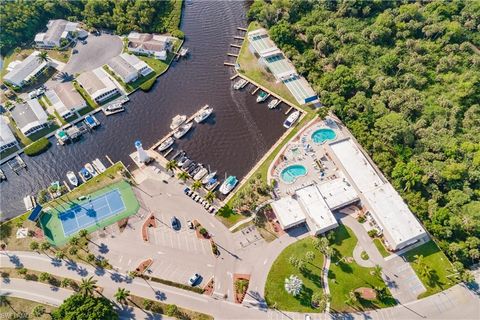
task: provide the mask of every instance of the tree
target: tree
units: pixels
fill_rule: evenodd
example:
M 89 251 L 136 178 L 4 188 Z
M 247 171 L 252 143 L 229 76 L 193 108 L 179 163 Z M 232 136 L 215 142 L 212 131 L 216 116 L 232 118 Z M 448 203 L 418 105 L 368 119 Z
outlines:
M 87 234 L 88 236 L 88 231 L 85 229 L 81 229 L 78 234 L 80 238 L 86 238 Z
M 168 304 L 166 308 L 166 315 L 172 317 L 173 317 L 177 316 L 179 312 L 178 307 L 174 304 Z
M 185 171 L 181 171 L 177 174 L 177 178 L 184 182 L 188 180 L 189 179 L 189 175 Z
M 126 288 L 118 288 L 116 293 L 114 295 L 116 301 L 122 304 L 127 303 L 128 298 L 130 295 L 130 291 L 125 289 Z
M 37 317 L 39 317 L 43 316 L 46 312 L 46 310 L 44 306 L 42 305 L 36 305 L 32 310 L 32 316 Z
M 59 308 L 52 312 L 52 319 L 56 320 L 71 319 L 85 319 L 92 320 L 96 319 L 109 320 L 118 320 L 118 315 L 114 309 L 112 304 L 108 299 L 101 297 L 86 296 L 81 294 L 73 294 L 62 303 Z
M 78 251 L 78 248 L 75 246 L 73 246 L 69 248 L 69 254 L 72 255 L 76 255 Z
M 380 265 L 376 264 L 373 269 L 373 275 L 374 275 L 380 279 L 382 279 L 382 267 Z
M 358 293 L 353 290 L 351 290 L 346 296 L 346 298 L 345 303 L 349 305 L 353 305 L 357 303 L 358 301 Z
M 49 59 L 48 54 L 46 51 L 42 51 L 37 55 L 37 59 L 39 63 L 48 62 L 50 61 L 50 57 Z
M 71 280 L 67 278 L 63 278 L 61 281 L 61 287 L 64 287 L 65 288 L 71 285 Z
M 175 160 L 171 160 L 167 162 L 166 167 L 167 171 L 171 171 L 174 172 L 174 171 L 177 166 L 177 161 Z
M 42 272 L 39 276 L 39 280 L 42 282 L 46 282 L 51 280 L 52 278 L 51 274 L 47 272 Z
M 38 242 L 34 241 L 31 241 L 29 246 L 32 251 L 37 251 L 39 249 L 39 245 Z
M 65 253 L 62 251 L 58 251 L 55 253 L 55 257 L 58 259 L 63 259 L 65 257 Z
M 95 260 L 95 255 L 91 253 L 90 253 L 88 254 L 87 254 L 86 258 L 87 262 L 91 263 L 92 262 Z
M 79 287 L 79 293 L 84 296 L 93 296 L 93 295 L 97 288 L 97 284 L 96 286 L 97 280 L 93 280 L 93 276 L 92 276 L 88 278 L 82 278 Z
M 201 188 L 202 186 L 202 185 L 201 181 L 196 181 L 192 184 L 191 189 L 195 191 Z
M 305 256 L 305 260 L 309 262 L 311 262 L 315 259 L 315 255 L 313 251 L 309 251 L 307 252 L 306 252 Z
M 26 268 L 22 267 L 22 268 L 17 269 L 17 271 L 20 275 L 24 275 L 25 276 L 27 274 L 28 270 Z
M 294 275 L 290 275 L 290 277 L 286 278 L 285 277 L 285 282 L 284 286 L 286 291 L 290 294 L 294 296 L 296 296 L 299 294 L 303 287 L 303 283 L 301 279 Z
M 50 243 L 45 241 L 46 242 L 42 242 L 40 246 L 40 248 L 42 251 L 46 251 L 46 250 L 50 249 L 51 245 Z
M 208 191 L 204 198 L 205 198 L 206 201 L 211 204 L 215 200 L 216 196 L 214 192 L 210 191 Z
M 79 238 L 77 236 L 73 236 L 73 237 L 69 239 L 69 244 L 73 246 L 75 246 L 79 244 Z

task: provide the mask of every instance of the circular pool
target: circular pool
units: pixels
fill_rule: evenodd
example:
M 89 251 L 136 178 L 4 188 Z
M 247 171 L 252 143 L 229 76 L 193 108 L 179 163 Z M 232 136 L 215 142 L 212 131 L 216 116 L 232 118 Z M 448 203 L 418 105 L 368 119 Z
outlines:
M 311 137 L 314 142 L 319 144 L 323 144 L 325 141 L 330 140 L 334 140 L 336 137 L 336 133 L 331 129 L 325 128 L 321 128 L 323 129 L 319 129 L 314 132 L 313 133 Z
M 307 170 L 303 165 L 295 164 L 296 165 L 291 165 L 282 170 L 280 176 L 283 182 L 290 184 L 292 183 L 299 177 L 305 176 L 307 174 Z

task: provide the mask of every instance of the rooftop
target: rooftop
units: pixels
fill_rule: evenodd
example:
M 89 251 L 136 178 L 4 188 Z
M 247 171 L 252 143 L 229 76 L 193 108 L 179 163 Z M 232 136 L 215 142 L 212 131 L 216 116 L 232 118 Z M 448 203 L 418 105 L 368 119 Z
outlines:
M 14 84 L 19 84 L 30 79 L 32 75 L 36 74 L 40 70 L 44 68 L 47 64 L 47 62 L 38 60 L 37 55 L 41 53 L 38 51 L 34 51 L 25 59 L 21 62 L 16 64 L 11 71 L 4 76 L 5 80 Z
M 116 88 L 114 83 L 108 76 L 100 66 L 99 68 L 89 71 L 82 73 L 77 79 L 84 89 L 92 96 L 98 95 Z
M 75 88 L 71 82 L 66 82 L 58 85 L 51 90 L 49 90 L 45 93 L 57 112 L 61 115 L 63 115 L 80 106 L 85 105 L 85 101 Z
M 19 127 L 21 131 L 27 131 L 29 128 L 46 123 L 48 120 L 48 116 L 40 104 L 37 99 L 32 99 L 20 104 L 15 105 L 15 106 L 11 111 L 12 116 L 16 123 L 17 127 Z
M 129 41 L 128 46 L 130 48 L 141 49 L 155 51 L 160 51 L 165 50 L 166 45 L 173 39 L 172 37 L 160 35 L 144 33 L 132 32 L 128 36 Z
M 133 74 L 137 74 L 137 69 L 128 61 L 124 58 L 123 54 L 122 54 L 111 59 L 107 64 L 113 71 L 123 79 L 127 78 Z
M 248 38 L 251 44 L 259 55 L 262 56 L 262 54 L 266 53 L 273 48 L 274 49 L 278 50 L 278 49 L 275 44 L 270 38 L 266 29 L 262 28 L 255 30 L 248 33 Z
M 0 146 L 3 146 L 11 143 L 16 141 L 16 139 L 11 130 L 8 124 L 3 116 L 0 116 Z
M 317 185 L 319 190 L 326 202 L 328 206 L 332 211 L 343 207 L 359 200 L 359 198 L 355 189 L 341 173 L 338 173 L 339 177 L 335 179 L 327 181 Z
M 275 201 L 271 203 L 271 205 L 275 212 L 280 224 L 284 230 L 294 226 L 304 222 L 306 218 L 300 205 L 297 200 L 291 197 L 287 196 Z
M 338 226 L 338 224 L 332 212 L 328 206 L 325 200 L 316 185 L 312 185 L 296 190 L 296 192 L 299 201 L 302 205 L 310 218 L 315 225 L 316 229 L 313 231 L 322 233 L 327 230 L 332 228 Z M 312 226 L 310 225 L 310 226 L 312 230 Z
M 314 102 L 318 100 L 318 97 L 314 90 L 312 89 L 307 80 L 303 77 L 298 75 L 294 75 L 287 79 L 283 80 L 283 82 L 287 87 L 299 104 L 303 104 L 306 102 Z

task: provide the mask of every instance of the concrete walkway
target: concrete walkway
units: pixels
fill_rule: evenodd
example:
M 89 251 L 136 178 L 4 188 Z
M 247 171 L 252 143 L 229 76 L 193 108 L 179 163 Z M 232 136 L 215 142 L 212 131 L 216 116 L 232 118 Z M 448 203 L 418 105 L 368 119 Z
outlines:
M 323 273 L 323 278 L 324 292 L 325 294 L 330 296 L 331 295 L 328 281 L 329 268 L 331 263 L 331 257 L 329 256 L 325 256 L 325 261 L 324 266 L 322 271 Z M 327 314 L 330 310 L 330 301 L 328 301 L 326 307 L 325 312 L 327 312 Z

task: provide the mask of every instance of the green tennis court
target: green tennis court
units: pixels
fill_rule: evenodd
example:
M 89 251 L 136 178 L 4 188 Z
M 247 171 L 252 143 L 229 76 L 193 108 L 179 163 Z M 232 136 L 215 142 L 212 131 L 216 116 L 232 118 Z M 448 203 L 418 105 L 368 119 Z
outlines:
M 126 181 L 121 181 L 99 190 L 89 195 L 89 198 L 82 201 L 75 199 L 68 201 L 63 201 L 63 204 L 42 213 L 39 222 L 48 241 L 57 246 L 61 246 L 67 243 L 68 239 L 78 233 L 79 230 L 85 229 L 90 233 L 103 228 L 132 215 L 136 213 L 139 208 L 139 204 L 131 186 Z

